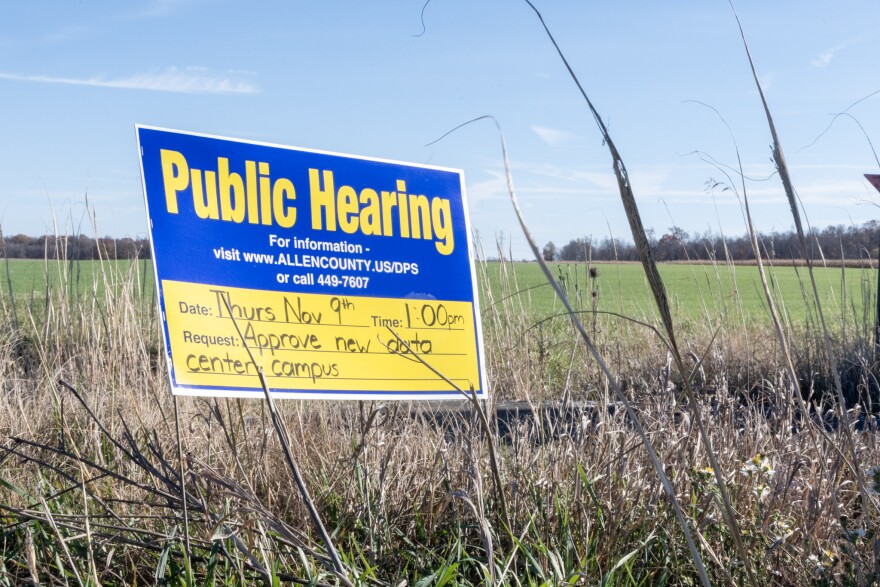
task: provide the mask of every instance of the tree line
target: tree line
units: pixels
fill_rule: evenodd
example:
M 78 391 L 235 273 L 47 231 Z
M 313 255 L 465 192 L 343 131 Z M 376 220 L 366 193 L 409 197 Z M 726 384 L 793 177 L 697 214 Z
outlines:
M 46 235 L 36 237 L 20 234 L 0 238 L 0 258 L 28 258 L 32 259 L 55 258 L 71 260 L 110 259 L 150 259 L 151 255 L 149 239 L 143 238 L 115 238 L 107 236 L 95 239 L 82 234 L 62 236 Z M 748 235 L 724 236 L 708 232 L 693 235 L 674 225 L 658 238 L 654 229 L 646 230 L 656 261 L 717 260 L 749 261 L 755 259 Z M 876 259 L 880 248 L 880 222 L 873 220 L 860 225 L 838 225 L 809 231 L 807 242 L 809 255 L 814 258 L 858 260 L 867 258 Z M 620 238 L 587 236 L 573 239 L 561 247 L 550 241 L 543 247 L 542 256 L 549 261 L 639 261 L 638 251 L 633 243 Z M 792 230 L 784 232 L 762 232 L 757 235 L 764 258 L 792 260 L 799 260 L 804 258 L 797 234 Z
M 756 259 L 748 235 L 724 236 L 708 232 L 692 235 L 680 227 L 673 226 L 658 238 L 653 228 L 646 231 L 656 261 L 718 260 L 747 261 Z M 829 226 L 823 229 L 812 229 L 807 235 L 807 251 L 811 258 L 841 259 L 852 260 L 869 258 L 877 259 L 880 236 L 880 222 L 872 220 L 861 225 L 843 225 Z M 560 261 L 639 261 L 639 254 L 634 244 L 619 238 L 604 237 L 600 239 L 589 237 L 575 238 L 559 248 L 551 241 L 544 246 L 542 253 L 545 260 Z M 804 254 L 795 230 L 784 232 L 762 232 L 757 235 L 763 258 L 794 260 L 804 259 Z
M 107 236 L 96 239 L 84 235 L 66 236 L 57 236 L 47 235 L 36 237 L 20 234 L 12 236 L 4 236 L 0 242 L 0 258 L 49 259 L 81 260 L 104 259 L 151 259 L 151 252 L 149 240 L 144 238 L 114 238 Z

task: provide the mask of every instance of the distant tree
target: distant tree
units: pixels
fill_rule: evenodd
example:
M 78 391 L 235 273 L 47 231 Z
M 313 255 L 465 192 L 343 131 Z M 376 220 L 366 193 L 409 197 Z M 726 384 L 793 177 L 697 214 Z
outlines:
M 559 258 L 564 261 L 582 261 L 586 260 L 589 247 L 588 241 L 583 238 L 572 239 L 568 244 L 564 245 L 559 253 Z
M 21 234 L 8 237 L 4 236 L 0 248 L 0 258 L 16 258 L 82 260 L 96 259 L 100 256 L 106 259 L 151 259 L 150 241 L 144 238 L 134 239 L 127 237 L 117 239 L 109 236 L 96 240 L 81 234 L 74 236 L 66 235 L 33 237 Z
M 680 227 L 676 226 L 671 226 L 669 230 L 674 239 L 680 242 L 685 243 L 689 241 L 689 235 L 687 231 Z
M 687 259 L 686 250 L 690 237 L 688 233 L 683 229 L 676 226 L 668 228 L 669 232 L 662 235 L 655 245 L 655 254 L 658 260 L 663 261 L 674 261 Z
M 543 260 L 548 261 L 553 261 L 557 260 L 558 256 L 558 250 L 555 244 L 550 240 L 544 247 L 542 251 L 542 256 Z

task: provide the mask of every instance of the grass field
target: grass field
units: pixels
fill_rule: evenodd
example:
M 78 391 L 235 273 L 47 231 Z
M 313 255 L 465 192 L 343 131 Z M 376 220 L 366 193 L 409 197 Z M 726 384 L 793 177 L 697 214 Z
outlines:
M 757 267 L 753 265 L 661 264 L 660 269 L 675 316 L 680 321 L 704 321 L 717 322 L 723 318 L 751 323 L 769 324 L 769 317 Z M 653 316 L 655 305 L 641 265 L 636 263 L 594 264 L 595 278 L 589 277 L 589 267 L 583 263 L 551 263 L 552 270 L 581 309 L 592 309 L 594 290 L 597 309 L 642 318 Z M 820 301 L 830 322 L 839 322 L 841 316 L 846 316 L 848 321 L 859 319 L 876 286 L 876 269 L 817 267 L 815 272 Z M 521 297 L 525 307 L 542 316 L 560 312 L 561 308 L 537 263 L 487 263 L 482 276 L 489 283 L 495 300 L 511 296 Z M 768 278 L 776 285 L 777 302 L 791 323 L 799 324 L 814 316 L 805 300 L 813 297 L 805 267 L 768 267 Z
M 5 259 L 0 262 L 0 282 L 2 286 L 0 295 L 9 296 L 11 292 L 18 300 L 29 300 L 35 297 L 45 297 L 46 291 L 61 292 L 74 297 L 85 295 L 103 295 L 105 288 L 116 288 L 122 283 L 135 286 L 137 296 L 152 296 L 154 288 L 152 269 L 152 262 L 148 260 L 63 261 L 36 259 Z
M 760 283 L 757 267 L 753 265 L 665 264 L 659 267 L 677 319 L 683 322 L 735 320 L 750 324 L 769 324 L 766 302 Z M 154 286 L 151 261 L 89 261 L 71 262 L 13 259 L 0 263 L 0 296 L 9 296 L 10 287 L 17 301 L 43 299 L 48 286 L 53 291 L 62 291 L 69 295 L 93 295 L 122 282 L 134 285 L 135 295 L 152 299 Z M 589 267 L 584 263 L 551 263 L 552 269 L 580 309 L 594 309 L 645 319 L 654 315 L 654 303 L 641 265 L 634 263 L 612 263 L 592 264 L 596 277 L 589 277 Z M 534 317 L 540 319 L 560 312 L 562 308 L 536 263 L 482 262 L 478 266 L 482 306 L 512 298 Z M 815 269 L 821 304 L 830 322 L 836 324 L 843 315 L 850 321 L 863 319 L 876 285 L 876 270 L 847 267 L 819 267 Z M 791 323 L 801 324 L 813 315 L 804 299 L 812 298 L 805 267 L 770 267 L 768 274 L 775 284 L 780 304 Z

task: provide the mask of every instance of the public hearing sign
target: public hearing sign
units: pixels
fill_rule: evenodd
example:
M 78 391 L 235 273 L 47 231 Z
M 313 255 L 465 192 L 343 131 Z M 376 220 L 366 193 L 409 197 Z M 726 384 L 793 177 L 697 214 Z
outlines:
M 335 399 L 451 399 L 461 395 L 444 377 L 463 390 L 487 395 L 475 275 L 462 171 L 403 163 L 183 132 L 138 125 L 136 129 L 171 389 L 174 394 L 237 397 L 262 396 L 258 368 L 262 370 L 275 397 Z

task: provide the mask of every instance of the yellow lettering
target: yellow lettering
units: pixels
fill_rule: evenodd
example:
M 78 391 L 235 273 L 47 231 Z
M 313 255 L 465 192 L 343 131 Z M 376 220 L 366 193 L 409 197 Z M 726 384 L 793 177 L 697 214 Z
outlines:
M 259 167 L 260 178 L 259 179 L 260 203 L 260 213 L 262 224 L 267 226 L 272 224 L 272 215 L 271 204 L 273 192 L 271 185 L 271 181 L 268 176 L 270 172 L 268 163 L 260 162 Z
M 310 196 L 311 225 L 313 230 L 335 232 L 338 226 L 343 233 L 433 240 L 437 251 L 443 255 L 451 255 L 454 249 L 454 231 L 451 205 L 448 199 L 406 193 L 407 182 L 399 179 L 395 181 L 396 191 L 380 191 L 367 187 L 360 189 L 342 184 L 336 192 L 333 170 L 308 169 Z M 161 150 L 160 154 L 167 211 L 171 214 L 179 214 L 179 194 L 191 188 L 194 214 L 199 218 L 239 223 L 247 223 L 292 228 L 297 221 L 296 194 L 293 182 L 286 178 L 272 179 L 268 162 L 244 160 L 244 173 L 231 171 L 229 158 L 217 157 L 217 170 L 191 169 L 183 154 L 172 150 Z
M 410 227 L 408 211 L 407 197 L 405 193 L 406 189 L 405 181 L 397 180 L 398 204 L 400 231 L 400 236 L 404 238 L 410 237 Z
M 321 209 L 325 210 L 327 222 L 327 231 L 336 231 L 336 224 L 334 200 L 335 195 L 333 173 L 328 170 L 323 171 L 323 178 L 324 190 L 321 189 L 321 180 L 317 169 L 309 169 L 310 190 L 312 225 L 312 230 L 323 230 Z
M 394 236 L 391 214 L 392 214 L 392 209 L 397 206 L 397 193 L 395 192 L 382 191 L 381 194 L 382 220 L 382 236 Z
M 220 201 L 221 219 L 225 221 L 232 221 L 240 224 L 244 219 L 247 205 L 245 200 L 244 185 L 241 176 L 237 173 L 229 173 L 229 159 L 220 157 L 218 160 L 218 166 Z
M 161 159 L 161 164 L 166 201 L 166 208 L 169 214 L 178 214 L 177 193 L 185 189 L 189 184 L 188 164 L 184 156 L 178 152 L 164 149 L 160 151 Z
M 432 239 L 430 204 L 427 197 L 423 195 L 415 195 L 409 194 L 409 201 L 411 217 L 412 237 L 417 238 Z M 422 236 L 422 226 L 424 226 L 424 236 Z
M 257 188 L 256 165 L 254 161 L 245 161 L 247 210 L 248 222 L 251 224 L 257 224 L 259 221 L 258 196 Z
M 198 217 L 204 219 L 218 219 L 219 215 L 217 199 L 216 173 L 211 171 L 204 172 L 204 192 L 199 170 L 192 170 L 192 183 L 194 208 Z
M 360 224 L 362 233 L 367 236 L 376 235 L 381 235 L 381 225 L 379 199 L 377 192 L 371 189 L 367 188 L 361 191 L 360 196 L 360 203 L 368 205 L 360 211 Z
M 293 227 L 296 221 L 296 208 L 292 205 L 285 208 L 284 204 L 286 200 L 295 201 L 295 189 L 293 184 L 288 178 L 280 178 L 274 185 L 272 194 L 274 215 L 278 225 L 284 228 L 289 228 Z M 268 213 L 264 211 L 264 223 L 267 216 L 268 218 Z
M 343 186 L 338 190 L 337 203 L 337 214 L 340 226 L 343 232 L 351 234 L 357 231 L 358 227 L 358 205 L 357 194 L 353 188 L 349 186 Z
M 454 249 L 454 239 L 451 215 L 450 204 L 449 200 L 435 197 L 432 201 L 432 224 L 436 238 L 435 246 L 438 252 L 444 255 L 448 255 L 452 253 Z

